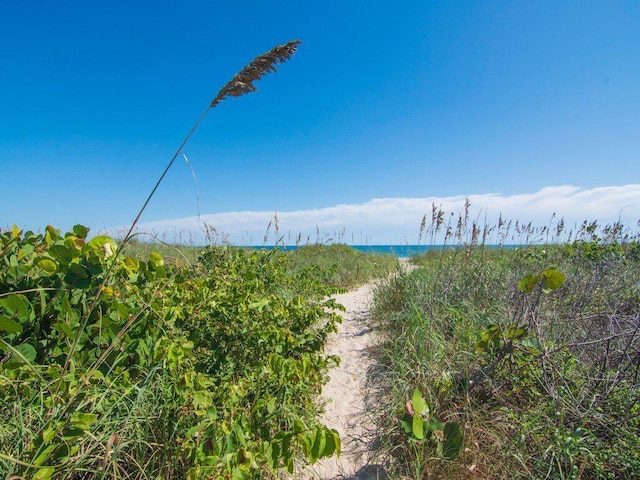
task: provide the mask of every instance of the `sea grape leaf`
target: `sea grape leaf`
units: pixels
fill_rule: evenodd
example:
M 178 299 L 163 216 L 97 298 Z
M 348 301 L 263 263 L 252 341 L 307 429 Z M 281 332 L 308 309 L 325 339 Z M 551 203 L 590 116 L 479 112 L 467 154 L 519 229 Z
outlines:
M 519 290 L 524 293 L 531 293 L 542 277 L 538 275 L 527 274 L 527 275 L 520 279 L 518 283 Z
M 520 339 L 524 337 L 526 335 L 527 331 L 527 327 L 525 326 L 516 327 L 515 325 L 510 325 L 507 329 L 506 334 L 506 338 L 511 339 Z
M 154 263 L 153 264 L 156 266 L 162 266 L 164 263 L 163 257 L 158 253 L 156 252 L 152 252 L 149 256 L 149 261 Z
M 138 260 L 132 257 L 127 257 L 124 259 L 124 263 L 125 269 L 131 273 L 135 273 L 139 271 L 140 267 L 140 264 Z
M 7 363 L 12 365 L 19 364 L 27 362 L 32 363 L 36 358 L 36 352 L 35 348 L 31 345 L 26 343 L 13 348 L 16 350 L 14 351 L 11 360 Z
M 36 265 L 43 270 L 49 275 L 54 275 L 57 271 L 57 267 L 56 263 L 52 260 L 47 258 L 41 258 L 37 261 Z
M 556 290 L 562 287 L 565 281 L 566 277 L 563 273 L 555 269 L 548 269 L 541 273 L 543 280 L 543 289 L 546 291 Z
M 412 401 L 411 399 L 412 406 L 415 412 L 420 415 L 428 415 L 429 411 L 428 405 L 422 396 L 420 391 L 417 389 L 415 389 L 412 395 Z
M 21 319 L 28 320 L 29 316 L 29 307 L 30 305 L 27 299 L 27 297 L 21 294 L 11 294 L 6 297 L 0 299 L 0 307 L 3 307 L 12 317 Z
M 57 244 L 58 245 L 53 245 L 49 248 L 48 253 L 62 265 L 68 265 L 73 259 L 73 254 L 71 250 L 66 246 Z
M 72 228 L 73 233 L 74 233 L 78 238 L 85 239 L 88 234 L 89 230 L 88 228 L 82 225 L 78 224 Z
M 21 325 L 10 318 L 4 315 L 0 315 L 0 331 L 4 331 L 8 333 L 15 333 L 19 334 L 23 330 Z
M 89 274 L 85 267 L 77 263 L 71 263 L 68 268 L 67 272 L 64 278 L 65 282 L 72 285 L 80 289 L 85 288 L 89 286 L 90 282 Z
M 106 235 L 100 235 L 91 239 L 87 244 L 87 245 L 90 249 L 94 249 L 94 250 L 99 248 L 106 244 L 115 244 L 116 242 L 110 237 Z
M 59 229 L 57 229 L 51 225 L 47 225 L 46 229 L 45 227 L 47 243 L 58 240 L 61 238 L 61 233 Z

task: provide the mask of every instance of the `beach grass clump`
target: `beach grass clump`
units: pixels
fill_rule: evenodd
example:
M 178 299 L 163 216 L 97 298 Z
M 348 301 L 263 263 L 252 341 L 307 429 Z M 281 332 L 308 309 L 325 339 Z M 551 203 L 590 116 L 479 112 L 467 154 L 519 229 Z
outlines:
M 375 314 L 385 335 L 379 358 L 377 418 L 383 450 L 395 478 L 604 478 L 638 478 L 640 474 L 640 305 L 640 244 L 634 239 L 627 242 L 606 241 L 602 237 L 556 245 L 531 246 L 514 249 L 483 249 L 476 245 L 431 252 L 413 261 L 421 267 L 409 274 L 402 273 L 378 288 L 375 297 Z
M 299 247 L 295 251 L 288 252 L 291 271 L 295 273 L 304 272 L 326 284 L 341 288 L 352 288 L 374 279 L 385 277 L 398 269 L 398 259 L 390 255 L 376 254 L 366 254 L 344 244 L 323 245 L 319 244 L 311 244 Z
M 149 242 L 145 241 L 139 241 L 134 237 L 127 242 L 127 254 L 139 260 L 147 258 L 151 253 L 155 252 L 161 255 L 166 263 L 179 266 L 184 265 L 194 265 L 203 251 L 204 247 L 187 244 L 175 243 L 170 243 L 158 241 Z

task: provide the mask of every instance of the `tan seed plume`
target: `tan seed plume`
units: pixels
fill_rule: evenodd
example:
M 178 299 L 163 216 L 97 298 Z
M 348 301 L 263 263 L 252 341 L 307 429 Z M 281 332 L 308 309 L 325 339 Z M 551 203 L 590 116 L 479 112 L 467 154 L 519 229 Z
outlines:
M 238 97 L 258 90 L 254 83 L 268 73 L 277 71 L 276 65 L 287 61 L 296 51 L 298 45 L 302 42 L 299 40 L 293 40 L 283 45 L 277 46 L 265 53 L 257 57 L 232 78 L 225 86 L 221 88 L 218 94 L 212 101 L 210 107 L 213 108 L 227 97 Z

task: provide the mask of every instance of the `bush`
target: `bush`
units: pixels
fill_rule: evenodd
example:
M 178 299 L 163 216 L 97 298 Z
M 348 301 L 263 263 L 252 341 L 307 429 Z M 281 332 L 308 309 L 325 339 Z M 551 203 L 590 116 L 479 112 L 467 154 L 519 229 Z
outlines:
M 17 475 L 38 478 L 92 478 L 105 475 L 110 478 L 264 478 L 283 468 L 293 471 L 294 463 L 305 457 L 311 461 L 338 452 L 340 443 L 336 432 L 318 423 L 315 399 L 325 379 L 330 359 L 322 354 L 327 334 L 335 329 L 337 304 L 324 298 L 335 290 L 312 279 L 288 273 L 286 258 L 273 253 L 225 248 L 208 248 L 194 267 L 169 267 L 158 253 L 151 253 L 146 261 L 118 255 L 116 242 L 102 235 L 87 241 L 87 229 L 78 225 L 64 236 L 50 226 L 43 236 L 17 230 L 0 233 L 0 402 L 0 472 L 5 476 Z

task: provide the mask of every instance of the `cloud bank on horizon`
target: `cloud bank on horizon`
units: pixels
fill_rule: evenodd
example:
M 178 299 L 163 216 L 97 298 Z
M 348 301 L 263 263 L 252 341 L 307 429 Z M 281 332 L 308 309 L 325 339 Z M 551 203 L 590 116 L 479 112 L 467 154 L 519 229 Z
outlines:
M 243 211 L 208 214 L 190 217 L 140 223 L 139 231 L 150 233 L 171 242 L 191 242 L 199 244 L 215 239 L 239 245 L 252 245 L 273 244 L 278 239 L 286 244 L 337 241 L 353 244 L 392 244 L 415 243 L 419 240 L 420 225 L 425 214 L 430 224 L 433 205 L 446 213 L 445 222 L 455 223 L 459 215 L 463 213 L 467 199 L 470 203 L 469 218 L 480 224 L 495 224 L 501 215 L 503 219 L 543 226 L 549 224 L 552 219 L 563 219 L 568 229 L 585 221 L 597 220 L 601 225 L 619 222 L 636 229 L 640 221 L 640 183 L 620 186 L 608 186 L 587 189 L 570 185 L 546 187 L 534 193 L 507 195 L 496 193 L 463 195 L 443 197 L 405 198 L 381 198 L 358 204 L 344 204 L 323 208 L 292 211 Z

